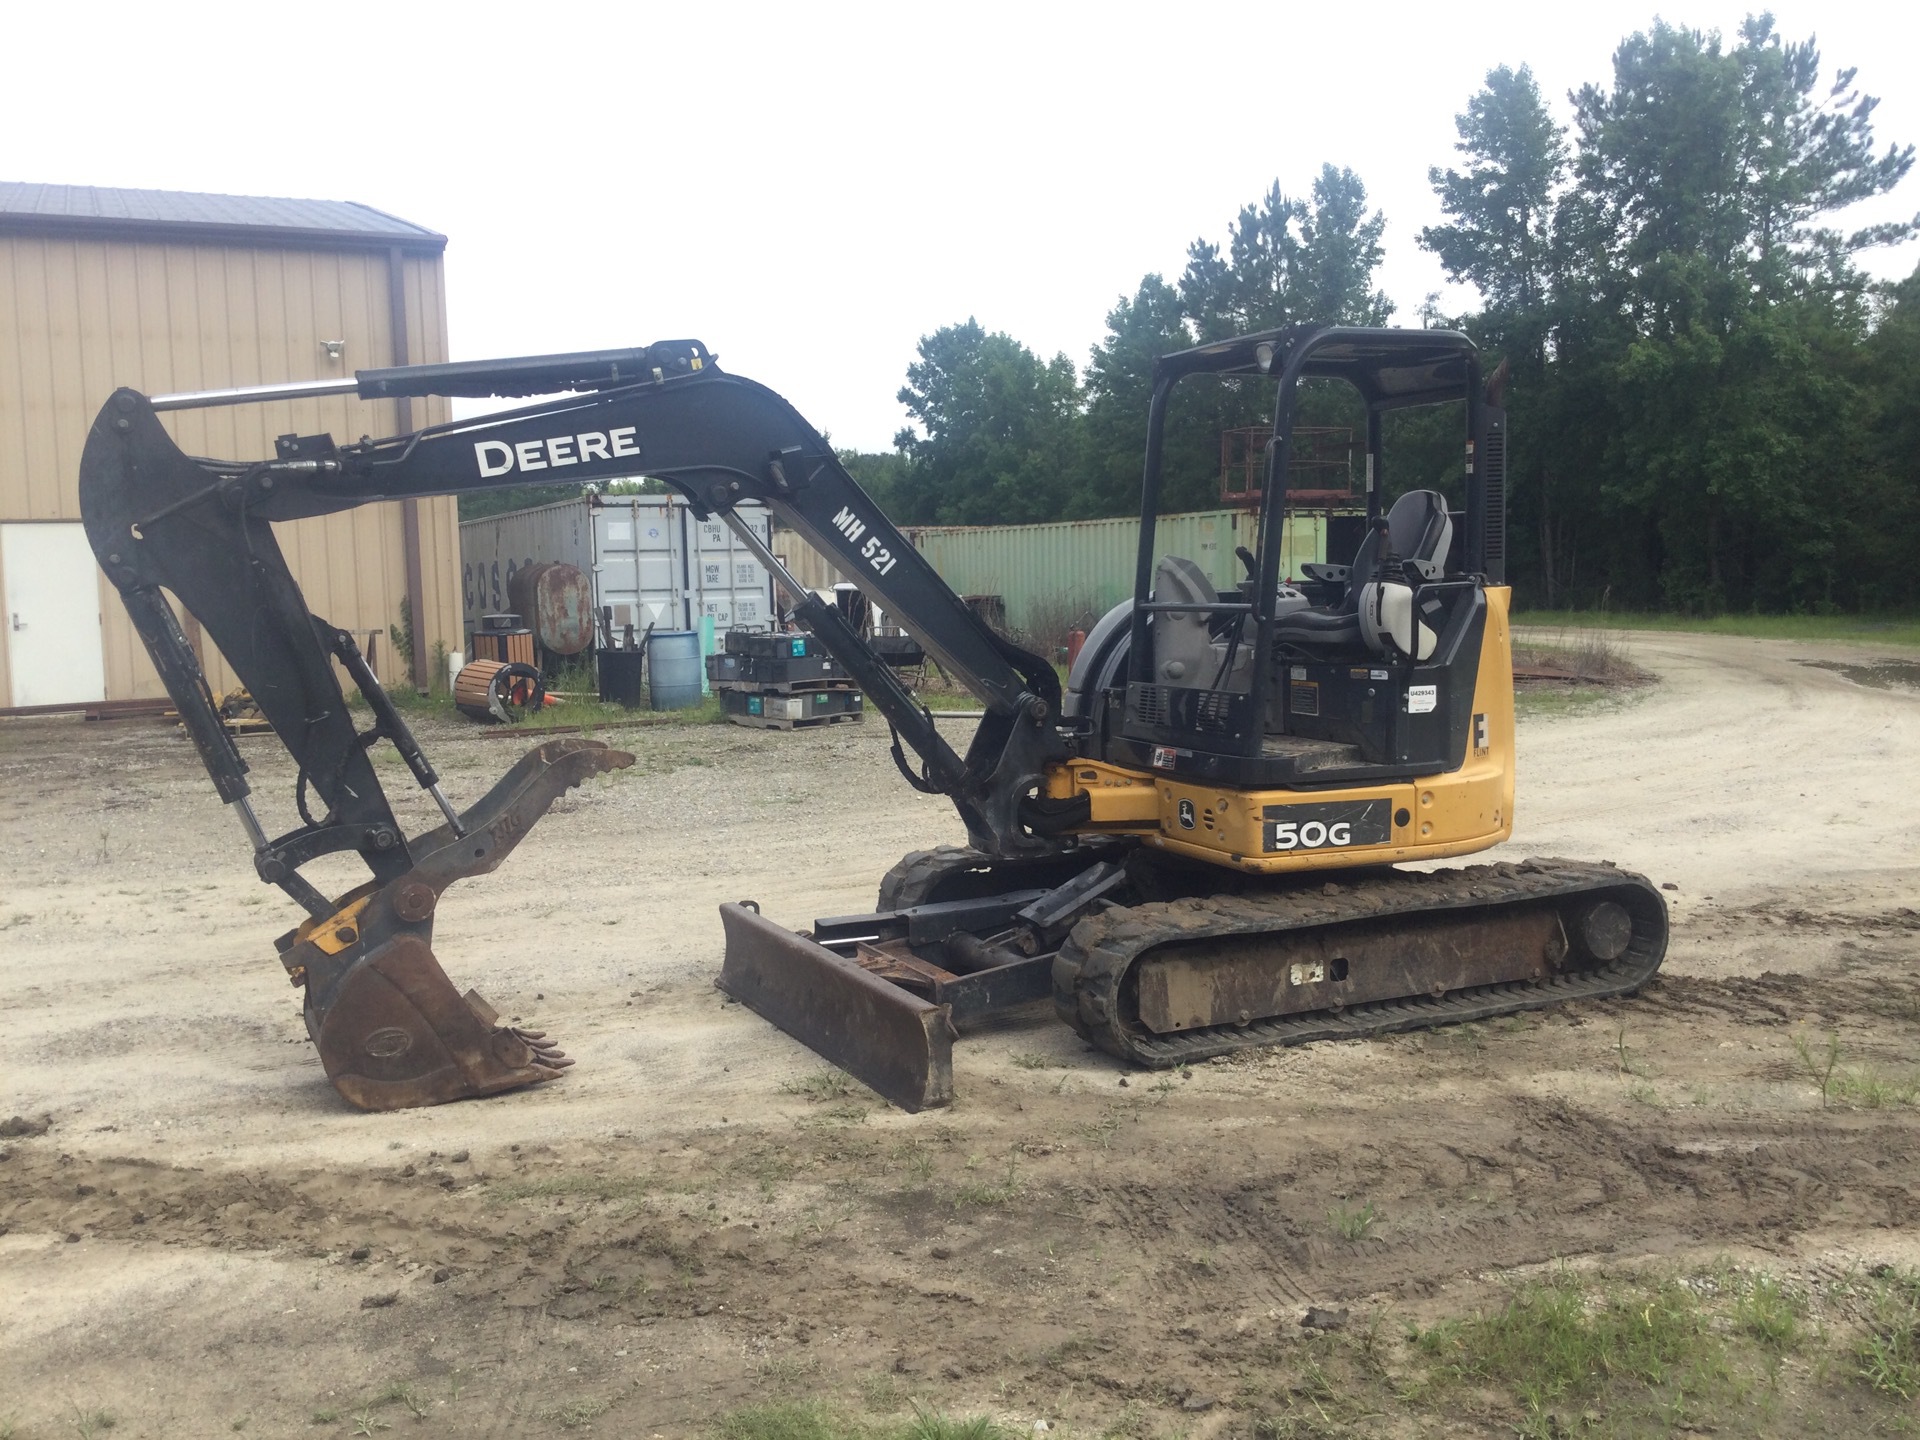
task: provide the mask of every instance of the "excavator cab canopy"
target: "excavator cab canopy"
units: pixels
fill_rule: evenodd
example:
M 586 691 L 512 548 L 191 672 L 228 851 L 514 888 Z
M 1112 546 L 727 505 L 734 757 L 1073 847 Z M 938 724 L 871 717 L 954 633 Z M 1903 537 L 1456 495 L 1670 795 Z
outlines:
M 1477 376 L 1477 350 L 1469 338 L 1456 331 L 1299 326 L 1237 337 L 1160 357 L 1155 366 L 1156 387 L 1189 375 L 1270 376 L 1283 382 L 1288 378 L 1343 380 L 1354 386 L 1370 408 L 1393 408 L 1464 399 Z
M 1150 408 L 1124 710 L 1114 741 L 1139 757 L 1172 757 L 1173 769 L 1244 787 L 1300 784 L 1310 768 L 1318 783 L 1375 783 L 1390 776 L 1456 768 L 1464 751 L 1466 713 L 1429 723 L 1428 686 L 1469 695 L 1485 608 L 1480 588 L 1504 583 L 1504 414 L 1483 398 L 1478 351 L 1460 332 L 1308 325 L 1251 334 L 1162 356 L 1156 363 Z M 1273 417 L 1254 546 L 1240 551 L 1248 572 L 1234 589 L 1220 590 L 1190 558 L 1159 555 L 1155 531 L 1162 504 L 1164 431 L 1172 387 L 1192 375 L 1267 380 L 1274 384 Z M 1366 537 L 1357 553 L 1295 566 L 1286 552 L 1289 482 L 1303 381 L 1344 380 L 1364 404 Z M 1384 416 L 1391 411 L 1435 404 L 1460 407 L 1465 509 L 1415 477 L 1389 515 L 1385 513 Z M 1351 719 L 1319 706 L 1347 708 L 1340 675 L 1367 677 Z M 1382 695 L 1377 671 L 1396 696 Z

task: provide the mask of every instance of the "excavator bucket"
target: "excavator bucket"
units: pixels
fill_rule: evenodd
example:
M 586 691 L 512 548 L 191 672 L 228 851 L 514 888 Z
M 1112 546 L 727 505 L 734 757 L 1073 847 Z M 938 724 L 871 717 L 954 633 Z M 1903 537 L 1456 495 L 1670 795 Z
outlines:
M 346 895 L 330 916 L 308 921 L 282 940 L 282 960 L 294 984 L 305 989 L 305 1021 L 329 1078 L 348 1102 L 364 1110 L 401 1109 L 494 1093 L 557 1078 L 572 1062 L 540 1032 L 500 1025 L 494 1009 L 473 990 L 462 995 L 444 973 L 431 948 L 432 921 L 441 894 L 453 881 L 494 870 L 561 793 L 595 774 L 630 766 L 634 757 L 593 740 L 558 738 L 529 751 L 456 826 L 448 824 L 411 842 L 413 868 L 387 884 L 372 883 Z
M 949 1104 L 952 1098 L 952 1047 L 954 1036 L 950 1006 L 925 1001 L 806 937 L 767 921 L 752 905 L 728 904 L 720 906 L 726 940 L 720 989 L 909 1113 Z

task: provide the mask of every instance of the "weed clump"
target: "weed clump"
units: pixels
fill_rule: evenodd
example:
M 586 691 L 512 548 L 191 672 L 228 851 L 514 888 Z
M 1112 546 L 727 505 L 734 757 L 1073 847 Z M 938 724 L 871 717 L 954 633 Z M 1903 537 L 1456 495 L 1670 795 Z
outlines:
M 840 1414 L 815 1401 L 749 1406 L 721 1417 L 710 1432 L 714 1440 L 1010 1440 L 1011 1433 L 987 1416 L 956 1419 L 916 1406 L 913 1417 L 904 1423 L 871 1425 Z
M 781 1093 L 802 1097 L 812 1103 L 843 1101 L 855 1094 L 856 1083 L 850 1075 L 836 1068 L 831 1068 L 781 1082 Z
M 1343 1203 L 1336 1206 L 1329 1211 L 1329 1220 L 1338 1234 L 1348 1242 L 1357 1242 L 1369 1232 L 1378 1218 L 1376 1208 L 1371 1201 L 1359 1207 L 1350 1207 Z
M 1869 1293 L 1865 1332 L 1852 1349 L 1858 1374 L 1877 1390 L 1909 1402 L 1920 1397 L 1920 1273 L 1885 1266 L 1874 1273 Z
M 1809 1081 L 1820 1091 L 1822 1107 L 1836 1101 L 1861 1109 L 1881 1109 L 1913 1105 L 1920 1101 L 1920 1077 L 1892 1078 L 1869 1068 L 1849 1069 L 1841 1065 L 1843 1049 L 1837 1033 L 1824 1035 L 1820 1049 L 1816 1051 L 1805 1034 L 1795 1034 L 1792 1044 L 1802 1069 Z
M 1623 1381 L 1694 1396 L 1731 1379 L 1723 1343 L 1716 1337 L 1695 1291 L 1676 1279 L 1665 1280 L 1649 1291 L 1617 1291 L 1593 1287 L 1573 1272 L 1565 1271 L 1521 1286 L 1498 1311 L 1463 1321 L 1447 1321 L 1412 1337 L 1415 1348 L 1438 1362 L 1445 1378 L 1494 1383 L 1507 1388 L 1528 1412 L 1530 1434 L 1550 1431 L 1549 1407 L 1595 1399 L 1607 1388 Z

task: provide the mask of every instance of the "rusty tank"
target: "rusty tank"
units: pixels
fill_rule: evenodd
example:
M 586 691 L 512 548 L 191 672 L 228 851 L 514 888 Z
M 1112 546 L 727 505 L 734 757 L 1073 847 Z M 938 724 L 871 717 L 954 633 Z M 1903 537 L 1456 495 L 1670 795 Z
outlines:
M 531 631 L 538 650 L 552 656 L 567 657 L 579 655 L 591 646 L 595 631 L 591 579 L 577 566 L 560 562 L 543 562 L 517 568 L 509 579 L 511 608 Z

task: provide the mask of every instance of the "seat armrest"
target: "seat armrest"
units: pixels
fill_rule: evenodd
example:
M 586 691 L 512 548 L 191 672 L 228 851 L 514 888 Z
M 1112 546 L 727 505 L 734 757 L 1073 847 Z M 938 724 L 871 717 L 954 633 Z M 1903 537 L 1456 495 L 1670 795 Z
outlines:
M 1350 575 L 1350 566 L 1313 562 L 1303 562 L 1300 567 L 1301 573 L 1310 580 L 1326 583 L 1345 583 Z

